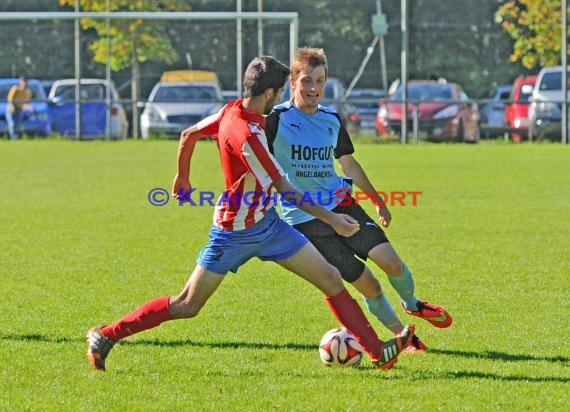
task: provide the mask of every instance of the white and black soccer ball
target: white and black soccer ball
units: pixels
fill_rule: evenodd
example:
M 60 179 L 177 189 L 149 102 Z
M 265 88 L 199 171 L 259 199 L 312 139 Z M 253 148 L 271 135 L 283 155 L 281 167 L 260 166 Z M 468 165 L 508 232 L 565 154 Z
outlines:
M 360 363 L 363 357 L 364 352 L 361 346 L 352 334 L 344 328 L 336 328 L 330 330 L 324 334 L 320 342 L 319 349 L 320 358 L 324 365 L 329 366 L 348 366 L 357 367 Z

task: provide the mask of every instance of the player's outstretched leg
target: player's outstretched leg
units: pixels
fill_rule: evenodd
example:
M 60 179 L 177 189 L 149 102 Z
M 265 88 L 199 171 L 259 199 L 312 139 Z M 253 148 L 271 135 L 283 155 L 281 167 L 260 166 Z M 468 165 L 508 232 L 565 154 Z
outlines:
M 439 306 L 420 300 L 415 297 L 415 287 L 413 277 L 407 265 L 401 261 L 396 252 L 393 248 L 390 243 L 383 243 L 373 248 L 369 253 L 369 257 L 381 268 L 388 274 L 388 279 L 402 300 L 402 305 L 406 313 L 410 315 L 419 317 L 426 320 L 436 327 L 441 328 L 446 328 L 452 325 L 452 318 L 446 310 Z
M 147 302 L 139 308 L 120 319 L 114 323 L 109 325 L 90 329 L 87 335 L 88 348 L 87 353 L 88 360 L 93 368 L 99 370 L 105 370 L 105 360 L 110 350 L 115 343 L 131 335 L 157 326 L 164 322 L 172 319 L 169 309 L 169 297 L 165 296 Z
M 105 337 L 101 332 L 100 327 L 93 327 L 88 332 L 86 337 L 88 346 L 87 353 L 88 360 L 93 368 L 97 370 L 105 370 L 105 361 L 115 342 Z
M 402 333 L 405 327 L 399 319 L 385 295 L 379 282 L 367 266 L 364 266 L 364 270 L 357 280 L 350 283 L 363 295 L 366 307 L 376 318 L 394 334 L 398 334 Z M 409 353 L 415 353 L 427 350 L 427 346 L 421 341 L 417 335 L 413 335 L 409 344 L 405 347 L 404 352 Z
M 140 307 L 113 323 L 106 326 L 92 328 L 87 335 L 88 347 L 87 356 L 92 367 L 98 370 L 105 370 L 105 360 L 110 350 L 115 343 L 136 333 L 156 327 L 167 321 L 195 317 L 223 280 L 225 276 L 206 270 L 203 266 L 197 265 L 187 283 L 179 295 L 173 297 L 165 296 L 148 301 Z
M 390 348 L 389 359 L 383 361 L 383 349 L 386 344 L 390 347 L 394 346 L 390 341 L 383 344 L 368 321 L 361 308 L 344 286 L 343 281 L 338 270 L 327 262 L 318 252 L 312 244 L 306 243 L 297 253 L 284 260 L 278 260 L 277 263 L 315 285 L 325 294 L 326 301 L 334 315 L 341 324 L 354 335 L 356 339 L 368 354 L 373 362 L 378 365 L 380 369 L 386 370 L 393 366 L 398 355 L 409 342 L 413 333 L 413 327 L 404 329 L 405 334 L 398 338 L 397 343 L 402 346 L 394 352 Z
M 397 361 L 399 355 L 408 345 L 411 341 L 414 334 L 415 328 L 413 323 L 408 324 L 402 332 L 391 339 L 383 343 L 382 352 L 382 356 L 374 362 L 379 369 L 386 370 L 391 369 Z
M 402 306 L 405 312 L 410 315 L 419 317 L 428 321 L 434 326 L 438 328 L 446 328 L 452 325 L 452 318 L 450 314 L 443 308 L 434 304 L 423 301 L 418 300 L 416 303 L 417 310 L 409 310 L 402 302 Z

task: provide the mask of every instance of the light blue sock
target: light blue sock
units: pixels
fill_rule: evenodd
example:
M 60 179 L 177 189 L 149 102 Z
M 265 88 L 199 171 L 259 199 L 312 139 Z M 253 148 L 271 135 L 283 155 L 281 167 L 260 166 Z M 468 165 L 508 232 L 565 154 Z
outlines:
M 404 328 L 403 324 L 399 320 L 390 303 L 385 296 L 382 291 L 380 295 L 374 298 L 364 298 L 366 306 L 371 313 L 383 324 L 391 331 L 396 334 L 401 332 Z
M 409 310 L 414 311 L 418 310 L 416 305 L 418 301 L 414 295 L 414 282 L 411 274 L 407 266 L 403 263 L 403 271 L 400 275 L 394 276 L 389 275 L 388 278 L 391 284 L 397 292 L 403 302 L 405 307 Z

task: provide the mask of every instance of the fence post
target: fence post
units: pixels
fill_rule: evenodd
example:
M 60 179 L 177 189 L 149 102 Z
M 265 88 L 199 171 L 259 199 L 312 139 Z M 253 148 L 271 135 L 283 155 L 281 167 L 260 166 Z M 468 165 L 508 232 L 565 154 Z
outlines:
M 407 105 L 408 103 L 407 98 L 408 72 L 407 74 L 408 66 L 407 58 L 408 48 L 408 0 L 402 0 L 401 5 L 401 22 L 402 40 L 401 63 L 401 74 L 402 106 L 401 129 L 401 142 L 405 144 L 407 141 L 407 129 L 408 125 L 407 112 Z

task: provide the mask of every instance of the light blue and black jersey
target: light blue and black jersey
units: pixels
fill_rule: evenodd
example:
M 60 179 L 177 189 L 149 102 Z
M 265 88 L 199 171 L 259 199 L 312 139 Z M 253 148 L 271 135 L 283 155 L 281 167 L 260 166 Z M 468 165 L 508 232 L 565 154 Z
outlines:
M 265 133 L 268 141 L 269 149 L 285 172 L 286 176 L 293 186 L 304 194 L 305 201 L 318 204 L 330 210 L 337 206 L 335 193 L 340 189 L 347 187 L 345 180 L 337 175 L 334 166 L 334 159 L 354 152 L 354 148 L 347 132 L 337 112 L 327 107 L 319 105 L 316 113 L 308 114 L 295 107 L 289 100 L 275 107 L 266 120 Z M 314 219 L 315 217 L 283 201 L 281 205 L 282 218 L 288 223 L 294 225 Z

